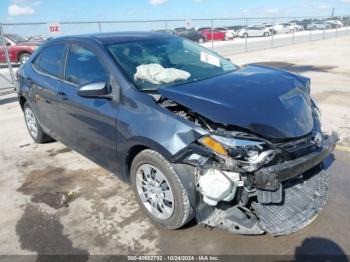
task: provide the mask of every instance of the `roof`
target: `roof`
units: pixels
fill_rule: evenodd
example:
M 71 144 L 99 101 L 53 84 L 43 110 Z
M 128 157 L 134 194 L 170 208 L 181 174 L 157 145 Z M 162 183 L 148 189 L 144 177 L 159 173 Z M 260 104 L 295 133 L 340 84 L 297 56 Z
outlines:
M 85 40 L 92 39 L 99 42 L 103 44 L 108 43 L 113 43 L 124 42 L 144 40 L 150 39 L 154 39 L 175 37 L 167 33 L 159 32 L 150 31 L 152 32 L 133 31 L 129 31 L 131 32 L 118 32 L 106 33 L 90 34 L 78 35 L 66 36 L 55 38 L 55 40 L 75 40 L 80 39 Z

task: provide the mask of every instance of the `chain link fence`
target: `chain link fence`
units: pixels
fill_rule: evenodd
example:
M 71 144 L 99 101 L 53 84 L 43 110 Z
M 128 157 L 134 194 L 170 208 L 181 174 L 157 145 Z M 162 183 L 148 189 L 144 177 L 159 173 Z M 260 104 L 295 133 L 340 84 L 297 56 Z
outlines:
M 81 34 L 123 31 L 161 31 L 182 36 L 198 42 L 202 45 L 215 51 L 224 56 L 229 56 L 240 53 L 285 46 L 343 36 L 350 34 L 350 16 L 336 17 L 319 17 L 290 17 L 230 18 L 196 19 L 151 20 L 141 21 L 81 21 L 59 22 L 59 35 Z M 0 24 L 0 95 L 13 91 L 15 79 L 15 72 L 20 64 L 25 62 L 24 55 L 32 53 L 31 47 L 25 48 L 26 42 L 20 41 L 16 44 L 16 40 L 11 38 L 27 39 L 33 47 L 33 42 L 42 43 L 49 38 L 57 36 L 49 33 L 49 23 L 43 22 L 41 23 L 7 23 Z

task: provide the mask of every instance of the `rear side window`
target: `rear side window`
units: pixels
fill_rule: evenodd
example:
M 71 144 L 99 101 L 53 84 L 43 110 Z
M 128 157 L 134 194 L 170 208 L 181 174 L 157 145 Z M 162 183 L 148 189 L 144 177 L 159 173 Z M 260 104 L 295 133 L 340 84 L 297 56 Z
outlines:
M 72 44 L 68 53 L 66 64 L 66 80 L 74 84 L 79 85 L 90 82 L 100 82 L 107 81 L 108 75 L 105 69 L 102 65 L 96 54 L 87 48 L 74 44 Z
M 35 61 L 35 65 L 37 69 L 45 73 L 58 77 L 60 74 L 60 66 L 62 61 L 65 48 L 65 44 L 54 44 L 56 45 L 49 46 L 42 50 L 40 55 L 39 56 Z

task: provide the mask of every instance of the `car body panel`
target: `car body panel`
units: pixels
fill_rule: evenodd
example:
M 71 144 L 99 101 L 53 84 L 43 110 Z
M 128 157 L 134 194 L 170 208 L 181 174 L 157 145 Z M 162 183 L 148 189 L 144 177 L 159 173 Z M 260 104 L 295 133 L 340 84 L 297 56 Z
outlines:
M 225 40 L 226 33 L 215 29 L 211 30 L 212 29 L 207 29 L 202 31 L 201 30 L 201 35 L 207 40 Z

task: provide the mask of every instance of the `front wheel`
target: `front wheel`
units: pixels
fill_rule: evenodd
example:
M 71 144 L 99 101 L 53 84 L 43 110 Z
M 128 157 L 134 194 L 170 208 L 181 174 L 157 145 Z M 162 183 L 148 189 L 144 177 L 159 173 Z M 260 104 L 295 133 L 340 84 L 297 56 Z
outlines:
M 147 149 L 139 153 L 132 162 L 130 173 L 132 186 L 138 202 L 141 207 L 151 220 L 161 226 L 170 229 L 177 229 L 183 226 L 193 217 L 193 213 L 187 193 L 182 183 L 172 165 L 157 152 L 152 150 Z
M 35 142 L 38 143 L 43 143 L 47 142 L 52 141 L 52 138 L 45 134 L 37 120 L 37 119 L 32 109 L 27 102 L 26 102 L 23 107 L 24 114 L 26 125 L 30 135 Z
M 266 37 L 270 36 L 269 35 L 269 33 L 268 32 L 264 32 L 263 36 Z

